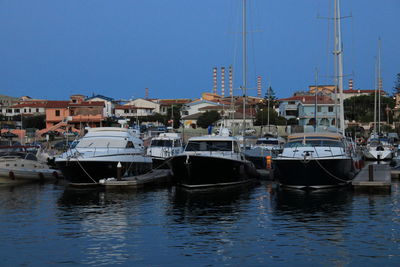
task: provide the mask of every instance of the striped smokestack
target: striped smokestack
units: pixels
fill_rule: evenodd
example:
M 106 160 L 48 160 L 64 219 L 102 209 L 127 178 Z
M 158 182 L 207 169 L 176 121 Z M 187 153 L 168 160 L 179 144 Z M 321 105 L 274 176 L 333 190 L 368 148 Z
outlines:
M 145 88 L 145 99 L 148 99 L 149 95 L 149 89 L 147 88 Z
M 216 94 L 217 94 L 217 69 L 215 66 L 213 69 L 213 93 Z
M 349 83 L 348 81 L 349 85 L 348 83 L 349 90 L 353 90 L 353 79 L 349 79 Z
M 233 96 L 233 67 L 231 66 L 229 66 L 229 92 L 230 96 Z
M 383 82 L 381 78 L 379 81 L 378 90 L 381 91 L 382 91 L 383 86 Z
M 262 85 L 261 87 L 262 83 L 262 78 L 263 77 L 259 76 L 257 78 L 257 96 L 260 97 L 261 97 L 262 89 Z
M 225 94 L 225 67 L 221 67 L 221 94 L 224 98 Z

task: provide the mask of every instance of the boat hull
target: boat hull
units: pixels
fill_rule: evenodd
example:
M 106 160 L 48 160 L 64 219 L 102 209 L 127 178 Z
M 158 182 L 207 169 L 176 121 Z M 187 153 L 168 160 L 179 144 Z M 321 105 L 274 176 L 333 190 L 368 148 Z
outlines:
M 259 176 L 253 164 L 248 161 L 236 160 L 224 158 L 195 155 L 180 155 L 170 158 L 169 165 L 172 171 L 175 181 L 182 186 L 195 188 L 200 187 L 206 187 L 221 186 L 237 184 L 248 182 Z
M 391 160 L 393 157 L 393 152 L 391 151 L 385 150 L 381 151 L 373 150 L 367 150 L 365 151 L 364 152 L 364 157 L 369 160 Z
M 281 185 L 299 188 L 320 188 L 344 185 L 348 184 L 354 178 L 354 170 L 352 158 L 328 159 L 310 159 L 306 160 L 300 159 L 278 159 L 274 159 L 274 166 L 276 167 L 276 171 L 275 175 Z
M 47 180 L 60 178 L 62 175 L 60 171 L 53 169 L 39 169 L 33 170 L 22 168 L 0 168 L 0 183 L 5 183 L 7 184 L 12 183 L 16 183 L 31 182 Z
M 61 171 L 63 175 L 69 182 L 74 183 L 98 183 L 100 179 L 108 178 L 113 177 L 117 177 L 118 171 L 118 167 L 117 169 L 118 162 L 114 161 L 89 161 L 83 160 L 75 161 L 77 160 L 71 161 L 66 160 L 64 161 L 56 161 L 57 166 Z M 121 162 L 122 168 L 121 175 L 126 175 L 131 176 L 143 174 L 151 170 L 152 166 L 151 160 L 148 162 Z

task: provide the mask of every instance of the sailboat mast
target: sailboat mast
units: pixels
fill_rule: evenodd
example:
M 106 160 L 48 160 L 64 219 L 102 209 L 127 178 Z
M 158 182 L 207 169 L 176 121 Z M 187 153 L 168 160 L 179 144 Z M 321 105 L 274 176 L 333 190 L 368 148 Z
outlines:
M 242 24 L 243 28 L 242 29 L 242 38 L 243 36 L 242 42 L 243 50 L 242 48 L 243 58 L 243 86 L 242 84 L 243 96 L 243 136 L 246 126 L 246 107 L 247 87 L 247 39 L 246 32 L 247 34 L 246 15 L 247 11 L 246 10 L 246 0 L 243 0 L 243 13 L 242 20 L 243 18 Z
M 375 138 L 377 131 L 377 87 L 378 89 L 377 74 L 375 80 L 374 101 L 374 122 L 373 135 Z M 375 62 L 375 73 L 377 73 L 377 62 Z
M 381 94 L 380 94 L 382 87 L 381 89 L 382 84 L 381 77 L 381 41 L 379 37 L 378 44 L 378 48 L 377 67 L 377 85 L 378 103 L 378 134 L 382 133 L 381 132 L 380 126 L 381 122 Z
M 343 99 L 343 53 L 341 35 L 341 23 L 340 4 L 340 0 L 335 0 L 334 2 L 335 6 L 334 11 L 334 23 L 335 39 L 334 43 L 335 67 L 335 80 L 337 92 L 336 90 L 335 94 L 339 93 L 338 101 L 339 111 L 339 117 L 340 125 L 339 129 L 345 134 L 344 112 Z M 336 123 L 337 125 L 337 120 Z

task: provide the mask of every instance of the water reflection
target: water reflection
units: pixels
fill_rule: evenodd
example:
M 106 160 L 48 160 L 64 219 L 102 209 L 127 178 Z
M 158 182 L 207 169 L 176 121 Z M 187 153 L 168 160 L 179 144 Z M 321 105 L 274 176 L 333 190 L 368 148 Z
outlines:
M 255 185 L 238 186 L 221 188 L 213 188 L 198 190 L 190 190 L 180 187 L 176 187 L 172 197 L 172 205 L 171 209 L 167 211 L 168 215 L 172 215 L 172 219 L 177 223 L 186 223 L 204 225 L 232 222 L 239 219 L 243 204 L 249 201 L 249 197 Z
M 143 211 L 139 209 L 147 199 L 141 194 L 137 194 L 130 192 L 111 192 L 95 190 L 74 190 L 66 189 L 58 202 L 59 211 L 58 215 L 61 225 L 65 226 L 63 230 L 60 234 L 65 238 L 75 239 L 79 238 L 83 263 L 94 265 L 111 264 L 120 264 L 126 262 L 127 258 L 138 260 L 142 257 L 137 251 L 141 243 L 129 242 L 129 238 L 137 238 L 142 241 L 143 237 L 136 237 L 139 227 L 145 224 L 142 220 Z

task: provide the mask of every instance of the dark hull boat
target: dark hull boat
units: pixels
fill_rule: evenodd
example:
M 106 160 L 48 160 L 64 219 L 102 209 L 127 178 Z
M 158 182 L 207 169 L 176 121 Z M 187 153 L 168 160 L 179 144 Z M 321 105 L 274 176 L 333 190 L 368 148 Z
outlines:
M 257 178 L 258 174 L 253 163 L 245 159 L 244 155 L 240 152 L 240 148 L 237 139 L 228 135 L 222 128 L 221 135 L 215 136 L 210 136 L 194 137 L 190 138 L 186 147 L 184 153 L 171 157 L 168 163 L 171 169 L 176 182 L 180 185 L 193 188 L 225 186 L 239 184 L 251 181 L 253 178 Z
M 353 161 L 349 158 L 345 158 L 343 159 L 321 159 L 299 160 L 288 159 L 286 160 L 275 160 L 274 163 L 277 170 L 275 176 L 282 185 L 299 188 L 320 188 L 347 185 L 354 177 Z
M 299 188 L 321 188 L 346 185 L 353 179 L 358 170 L 355 163 L 357 154 L 353 145 L 339 133 L 304 133 L 302 134 L 295 134 L 288 137 L 288 141 L 283 150 L 282 154 L 272 160 L 275 168 L 275 176 L 281 185 Z
M 113 177 L 117 177 L 117 168 L 118 162 L 114 161 L 83 161 L 85 160 L 79 161 L 61 161 L 57 162 L 57 165 L 67 180 L 72 183 L 98 183 L 102 179 Z M 122 167 L 121 171 L 121 175 L 130 176 L 138 175 L 143 174 L 151 170 L 152 166 L 151 162 L 146 163 L 144 162 L 121 162 Z
M 258 174 L 253 164 L 246 160 L 233 160 L 228 158 L 214 157 L 199 155 L 187 155 L 183 154 L 178 156 L 173 157 L 169 163 L 171 169 L 177 183 L 186 187 L 199 187 L 222 186 L 238 184 L 248 182 L 257 177 Z
M 65 178 L 73 183 L 98 183 L 101 179 L 114 177 L 118 177 L 118 164 L 121 164 L 121 176 L 130 176 L 142 174 L 151 170 L 152 164 L 151 158 L 144 155 L 143 141 L 137 137 L 134 131 L 130 129 L 110 127 L 91 128 L 84 137 L 78 140 L 76 147 L 71 148 L 67 151 L 55 159 L 55 163 L 62 172 Z

